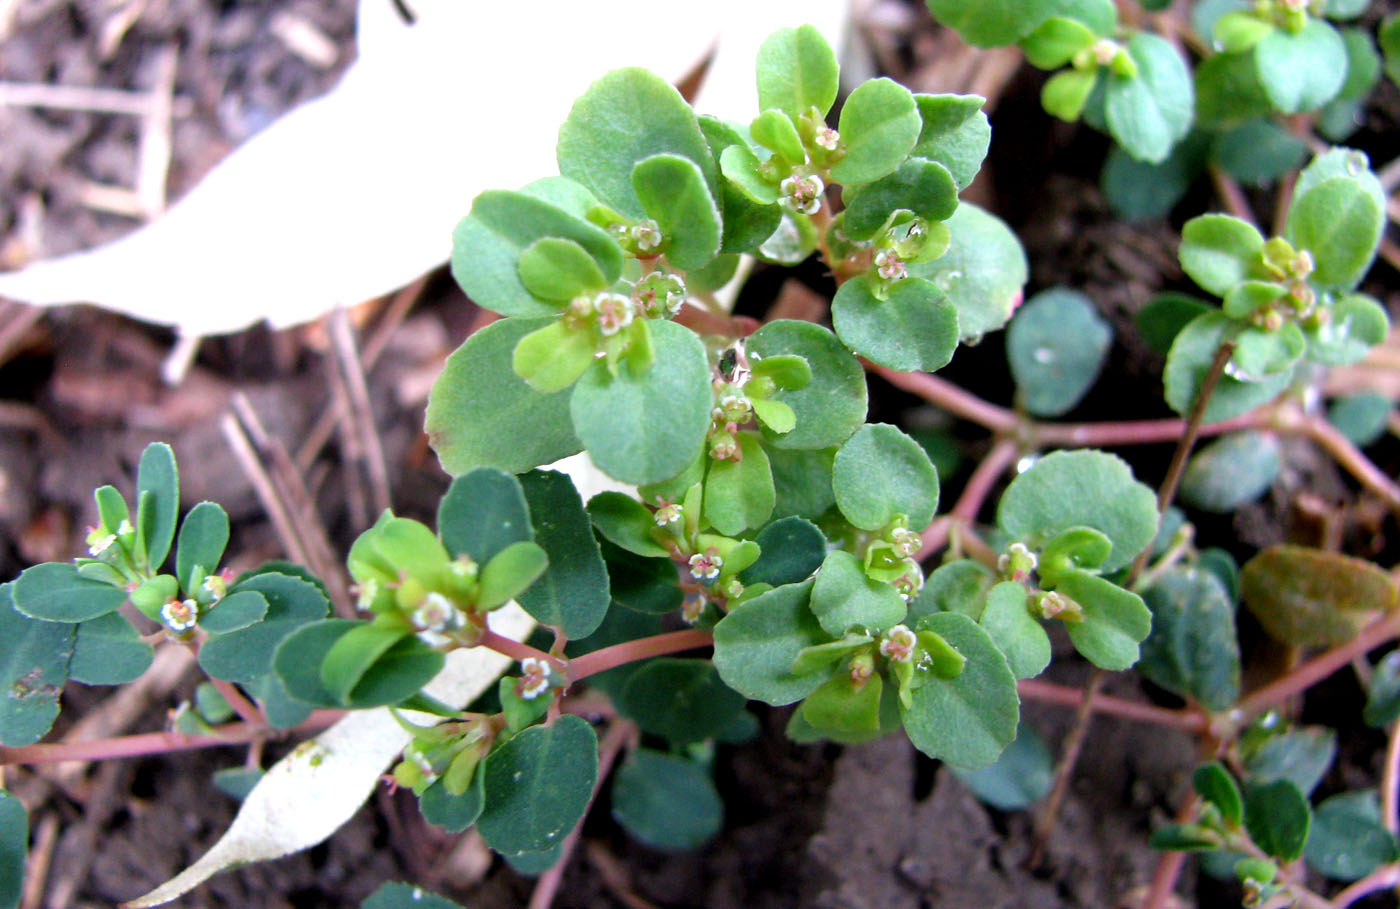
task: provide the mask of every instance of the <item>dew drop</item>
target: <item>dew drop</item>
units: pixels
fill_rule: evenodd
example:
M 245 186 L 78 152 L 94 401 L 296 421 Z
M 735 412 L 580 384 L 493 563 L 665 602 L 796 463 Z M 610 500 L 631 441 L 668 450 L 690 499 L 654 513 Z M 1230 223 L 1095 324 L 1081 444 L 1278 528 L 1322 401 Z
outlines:
M 1033 358 L 1037 363 L 1044 364 L 1051 362 L 1054 358 L 1054 351 L 1047 347 L 1038 347 L 1033 353 Z
M 1356 151 L 1352 151 L 1346 155 L 1346 169 L 1349 175 L 1354 176 L 1358 175 L 1367 168 L 1367 159 L 1363 153 Z
M 518 771 L 512 774 L 512 780 L 518 782 L 522 777 L 522 772 Z

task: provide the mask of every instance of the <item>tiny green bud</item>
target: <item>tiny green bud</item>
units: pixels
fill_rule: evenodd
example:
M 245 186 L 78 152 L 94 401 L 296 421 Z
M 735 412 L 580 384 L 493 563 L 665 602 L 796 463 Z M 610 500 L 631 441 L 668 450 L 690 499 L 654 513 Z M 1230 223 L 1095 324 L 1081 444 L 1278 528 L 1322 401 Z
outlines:
M 1033 611 L 1044 619 L 1059 619 L 1066 622 L 1080 622 L 1084 618 L 1082 606 L 1076 601 L 1057 592 L 1052 591 L 1041 593 L 1038 599 L 1034 600 Z
M 93 526 L 88 528 L 86 539 L 89 553 L 92 557 L 97 557 L 108 551 L 117 541 L 116 534 L 108 532 L 104 527 Z
M 175 597 L 178 591 L 178 585 L 176 579 L 169 575 L 159 575 L 142 583 L 129 593 L 132 604 L 143 610 L 151 610 L 159 607 L 167 601 Z
M 1312 332 L 1319 331 L 1331 322 L 1331 314 L 1329 310 L 1320 307 L 1314 309 L 1303 321 L 1302 325 L 1305 330 Z
M 748 421 L 752 415 L 752 408 L 747 397 L 736 390 L 735 390 L 720 397 L 717 409 L 719 416 L 718 422 L 742 424 Z
M 862 651 L 852 658 L 849 671 L 852 682 L 858 686 L 862 685 L 870 679 L 875 673 L 875 664 L 873 655 L 868 651 Z
M 738 461 L 741 456 L 741 451 L 735 438 L 729 431 L 722 431 L 714 435 L 711 441 L 709 452 L 711 458 L 715 460 L 727 460 Z
M 1012 580 L 1019 581 L 1027 581 L 1038 565 L 1037 556 L 1023 543 L 1014 541 L 998 559 L 998 569 L 1000 573 Z

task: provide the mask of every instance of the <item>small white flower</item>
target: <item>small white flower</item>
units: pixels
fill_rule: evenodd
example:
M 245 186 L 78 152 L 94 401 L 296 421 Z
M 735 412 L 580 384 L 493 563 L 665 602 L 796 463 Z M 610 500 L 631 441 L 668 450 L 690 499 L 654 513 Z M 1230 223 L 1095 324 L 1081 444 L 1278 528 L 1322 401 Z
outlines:
M 221 574 L 207 574 L 201 584 L 201 589 L 211 598 L 211 603 L 216 603 L 224 597 L 227 591 L 227 579 Z
M 634 313 L 631 298 L 620 294 L 604 292 L 598 295 L 593 302 L 593 307 L 597 315 L 597 320 L 600 332 L 605 336 L 613 336 L 632 323 Z
M 1100 38 L 1091 46 L 1091 53 L 1096 63 L 1106 66 L 1112 64 L 1120 49 L 1118 44 L 1107 38 Z
M 893 546 L 896 553 L 902 557 L 908 557 L 914 555 L 922 545 L 922 540 L 919 534 L 905 528 L 894 528 L 889 535 L 889 539 Z
M 889 281 L 900 280 L 908 276 L 907 264 L 892 251 L 882 250 L 875 257 L 874 263 L 880 277 Z
M 440 633 L 456 630 L 465 624 L 466 618 L 463 612 L 443 594 L 436 592 L 430 592 L 423 599 L 413 613 L 411 619 L 416 627 L 423 631 Z
M 475 580 L 478 575 L 478 564 L 466 554 L 461 554 L 449 565 L 449 569 L 455 577 L 466 580 Z
M 88 539 L 90 544 L 88 550 L 91 556 L 96 557 L 109 549 L 116 541 L 116 535 L 112 534 L 101 535 L 96 531 L 89 535 Z
M 813 173 L 802 177 L 790 176 L 781 181 L 780 188 L 783 204 L 791 210 L 804 214 L 815 214 L 821 208 L 825 186 L 820 177 Z
M 681 505 L 667 501 L 661 501 L 653 516 L 657 525 L 664 527 L 681 520 L 683 514 Z
M 128 519 L 123 519 L 120 523 L 116 531 L 117 536 L 126 536 L 134 533 L 134 527 Z
M 907 572 L 891 583 L 894 588 L 906 602 L 911 602 L 924 586 L 924 580 L 922 572 L 912 560 L 905 559 L 905 564 L 910 567 Z
M 723 565 L 723 558 L 711 549 L 703 553 L 698 553 L 689 557 L 689 567 L 691 575 L 698 580 L 713 580 L 717 578 Z
M 653 219 L 646 219 L 631 228 L 630 233 L 631 238 L 636 244 L 639 250 L 646 252 L 656 249 L 661 245 L 663 237 L 658 225 Z
M 198 605 L 193 599 L 179 600 L 171 599 L 161 607 L 161 617 L 166 626 L 173 631 L 180 633 L 186 632 L 195 626 L 198 618 Z
M 907 662 L 912 659 L 917 640 L 915 634 L 906 626 L 900 624 L 894 626 L 887 631 L 879 646 L 880 653 L 893 662 Z
M 711 445 L 710 456 L 716 460 L 738 460 L 740 449 L 737 442 L 732 436 L 725 434 L 716 439 Z
M 703 597 L 690 597 L 685 600 L 682 607 L 681 614 L 682 620 L 688 624 L 693 625 L 697 623 L 704 613 L 707 602 Z
M 357 586 L 357 608 L 362 611 L 368 611 L 381 590 L 379 580 L 374 578 L 367 578 Z
M 823 127 L 817 131 L 814 142 L 820 147 L 829 151 L 834 151 L 839 144 L 840 138 L 838 131 L 829 127 Z
M 547 662 L 533 657 L 528 657 L 521 661 L 522 678 L 517 687 L 517 692 L 521 697 L 531 700 L 537 697 L 548 688 L 551 669 Z

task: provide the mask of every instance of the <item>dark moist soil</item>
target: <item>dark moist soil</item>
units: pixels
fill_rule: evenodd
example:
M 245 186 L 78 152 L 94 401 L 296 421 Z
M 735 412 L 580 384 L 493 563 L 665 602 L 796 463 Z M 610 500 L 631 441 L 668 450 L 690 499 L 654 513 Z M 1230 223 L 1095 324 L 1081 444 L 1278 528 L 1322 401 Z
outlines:
M 782 735 L 788 712 L 755 705 L 762 734 L 750 744 L 719 747 L 714 766 L 727 811 L 724 833 L 696 854 L 666 855 L 630 842 L 607 815 L 606 796 L 589 819 L 555 905 L 567 907 L 937 907 L 941 909 L 1131 905 L 1150 877 L 1156 857 L 1144 845 L 1151 828 L 1169 818 L 1196 754 L 1188 737 L 1108 719 L 1094 721 L 1044 866 L 1028 871 L 1031 817 L 981 806 L 954 774 L 917 754 L 901 735 L 854 748 L 794 745 Z M 170 440 L 180 460 L 185 503 L 217 499 L 232 513 L 239 568 L 284 554 L 216 425 L 234 391 L 244 392 L 274 435 L 294 452 L 330 400 L 325 332 L 316 326 L 275 335 L 257 330 L 206 342 L 186 382 L 170 390 L 157 380 L 169 334 L 85 307 L 47 312 L 0 366 L 0 577 L 11 578 L 26 565 L 79 552 L 95 485 L 128 486 L 139 450 L 152 439 Z M 329 88 L 351 55 L 354 3 L 149 0 L 109 57 L 101 59 L 100 36 L 121 5 L 102 0 L 19 2 L 0 47 L 0 80 L 146 90 L 152 51 L 174 42 L 181 48 L 176 91 L 189 107 L 176 122 L 169 186 L 174 199 L 232 148 L 288 108 Z M 994 98 L 996 143 L 978 198 L 1010 221 L 1026 246 L 1033 273 L 1028 293 L 1061 283 L 1085 290 L 1115 324 L 1119 338 L 1104 382 L 1073 416 L 1087 419 L 1163 416 L 1159 358 L 1129 339 L 1130 316 L 1158 289 L 1183 286 L 1173 253 L 1176 224 L 1123 225 L 1110 215 L 1095 185 L 1103 138 L 1050 121 L 1036 105 L 1041 76 L 1024 70 Z M 243 751 L 221 750 L 107 763 L 58 784 L 22 769 L 5 780 L 27 802 L 37 843 L 46 827 L 57 830 L 39 906 L 105 907 L 147 891 L 199 857 L 229 825 L 237 804 L 210 785 L 211 772 L 242 764 Z M 385 880 L 409 880 L 482 909 L 524 905 L 533 885 L 490 856 L 475 836 L 448 837 L 420 820 L 411 794 L 384 792 L 325 844 L 288 858 L 219 875 L 178 904 L 191 907 L 339 907 L 355 905 Z M 79 200 L 84 181 L 130 186 L 136 167 L 136 127 L 126 116 L 0 108 L 0 254 L 4 267 L 105 242 L 133 228 L 132 220 L 94 211 Z M 420 433 L 425 385 L 472 324 L 473 308 L 441 273 L 430 280 L 371 375 L 371 395 L 394 479 L 394 507 L 402 514 L 430 518 L 446 481 Z M 322 519 L 343 553 L 364 505 L 335 442 L 304 472 Z M 1240 556 L 1294 531 L 1288 496 L 1278 495 L 1235 520 L 1201 524 L 1203 542 L 1232 546 Z M 961 353 L 944 374 L 1000 404 L 1012 400 L 998 334 Z M 337 64 L 319 69 L 270 36 L 269 23 L 279 8 L 311 22 L 341 49 Z M 945 43 L 913 3 L 904 6 L 911 32 L 882 36 L 893 63 L 919 72 Z M 163 729 L 169 711 L 191 696 L 195 678 L 188 671 L 170 684 L 154 686 L 121 732 Z M 1369 785 L 1381 742 L 1373 732 L 1353 739 L 1324 787 Z M 113 690 L 72 688 L 56 735 L 90 712 L 114 710 Z M 916 402 L 876 384 L 871 419 L 926 419 Z M 1026 704 L 1026 721 L 1055 746 L 1071 723 L 1068 711 Z M 1180 888 L 1206 906 L 1239 897 L 1187 868 Z M 1324 463 L 1300 480 L 1335 502 L 1349 496 L 1347 483 Z M 1088 671 L 1059 639 L 1051 680 L 1082 685 Z M 1342 682 L 1318 693 L 1354 726 L 1359 694 Z M 1169 452 L 1134 452 L 1138 473 L 1150 482 L 1161 475 Z M 1135 676 L 1109 680 L 1109 693 L 1142 698 Z M 979 432 L 962 428 L 969 465 L 980 451 Z M 372 330 L 381 309 L 356 312 Z M 268 746 L 265 763 L 285 752 L 286 743 Z M 1377 552 L 1393 547 L 1382 533 L 1370 542 Z M 945 477 L 945 496 L 961 481 Z

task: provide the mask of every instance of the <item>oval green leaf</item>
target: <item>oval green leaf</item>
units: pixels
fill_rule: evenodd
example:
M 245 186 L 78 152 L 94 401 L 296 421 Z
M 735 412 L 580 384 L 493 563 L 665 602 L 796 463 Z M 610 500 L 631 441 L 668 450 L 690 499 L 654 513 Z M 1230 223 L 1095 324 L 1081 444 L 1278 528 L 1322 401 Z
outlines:
M 857 431 L 837 452 L 833 469 L 833 485 L 837 506 L 851 524 L 863 530 L 878 530 L 886 526 L 898 515 L 907 516 L 909 528 L 921 530 L 931 522 L 939 501 L 939 481 L 936 470 L 923 448 L 897 428 L 886 424 L 869 424 Z

